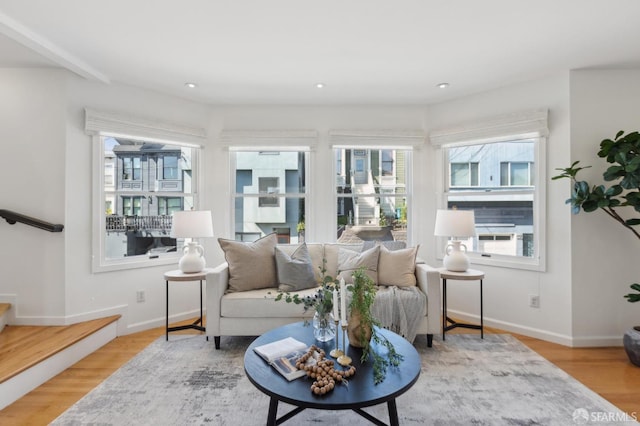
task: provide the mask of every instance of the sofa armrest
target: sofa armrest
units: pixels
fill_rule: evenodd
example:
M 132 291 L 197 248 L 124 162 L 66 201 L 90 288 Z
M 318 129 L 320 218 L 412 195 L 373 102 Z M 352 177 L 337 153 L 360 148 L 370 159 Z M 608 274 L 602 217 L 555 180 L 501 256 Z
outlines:
M 436 268 L 430 266 L 425 263 L 416 263 L 416 273 L 417 283 L 420 289 L 426 294 L 427 298 L 428 333 L 433 334 L 437 334 L 441 333 L 441 297 L 440 274 Z
M 221 299 L 228 287 L 229 273 L 228 265 L 226 262 L 219 265 L 206 275 L 206 336 L 220 336 L 220 325 L 221 303 Z

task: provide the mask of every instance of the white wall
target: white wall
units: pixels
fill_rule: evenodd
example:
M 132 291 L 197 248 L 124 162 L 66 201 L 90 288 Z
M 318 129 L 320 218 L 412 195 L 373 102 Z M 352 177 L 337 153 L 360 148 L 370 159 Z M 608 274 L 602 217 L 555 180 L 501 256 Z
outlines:
M 537 81 L 504 88 L 449 102 L 431 106 L 428 112 L 428 125 L 430 130 L 437 130 L 506 114 L 537 109 L 548 109 L 550 135 L 547 142 L 546 193 L 547 197 L 546 232 L 546 271 L 541 272 L 476 265 L 471 267 L 485 271 L 484 292 L 484 317 L 487 324 L 565 344 L 572 344 L 571 335 L 572 330 L 570 212 L 564 203 L 569 190 L 568 183 L 551 183 L 550 178 L 555 172 L 555 168 L 565 166 L 569 161 L 569 74 L 562 74 Z M 477 284 L 451 282 L 448 286 L 448 306 L 461 317 L 478 316 L 479 312 Z M 531 308 L 528 304 L 530 294 L 540 295 L 540 308 Z M 433 242 L 433 238 L 429 235 L 422 242 Z M 435 263 L 435 258 L 429 258 L 430 263 Z M 439 188 L 430 188 L 433 194 Z
M 60 71 L 38 70 L 0 69 L 0 142 L 2 162 L 0 169 L 0 209 L 10 210 L 56 224 L 65 223 L 65 124 L 65 73 Z M 0 218 L 0 268 L 2 275 L 0 282 L 0 300 L 11 302 L 15 309 L 13 313 L 28 321 L 33 318 L 46 323 L 55 323 L 65 315 L 64 266 L 66 233 L 52 233 L 22 224 L 10 225 Z
M 0 70 L 0 142 L 5 158 L 11 158 L 0 170 L 1 208 L 15 210 L 65 225 L 64 233 L 54 234 L 21 225 L 0 224 L 0 266 L 4 275 L 0 285 L 0 297 L 16 303 L 18 321 L 31 324 L 72 322 L 118 312 L 124 315 L 120 334 L 164 324 L 164 272 L 174 266 L 157 267 L 91 274 L 91 138 L 84 134 L 83 109 L 87 107 L 123 112 L 206 128 L 208 135 L 204 156 L 205 179 L 203 207 L 213 209 L 215 236 L 232 239 L 228 152 L 218 139 L 222 129 L 315 129 L 320 135 L 318 147 L 313 153 L 309 223 L 317 223 L 307 236 L 313 242 L 334 239 L 334 182 L 323 169 L 333 161 L 327 133 L 331 129 L 423 129 L 425 133 L 469 121 L 532 109 L 549 108 L 550 135 L 547 145 L 547 269 L 539 272 L 485 266 L 485 316 L 488 324 L 566 344 L 602 343 L 616 337 L 637 315 L 637 308 L 620 298 L 637 275 L 626 263 L 616 261 L 618 250 L 629 260 L 637 243 L 630 234 L 594 214 L 573 217 L 564 202 L 570 191 L 569 181 L 549 181 L 558 168 L 567 166 L 575 158 L 592 159 L 580 144 L 592 137 L 596 142 L 622 128 L 634 129 L 633 97 L 638 98 L 640 77 L 634 72 L 566 73 L 433 106 L 321 106 L 257 106 L 213 107 L 130 87 L 92 83 L 59 70 Z M 428 145 L 414 151 L 414 185 L 412 242 L 421 244 L 420 256 L 437 265 L 433 228 L 437 196 L 435 150 Z M 472 317 L 479 313 L 475 289 L 451 283 L 449 306 L 462 316 Z M 196 284 L 172 289 L 172 314 L 178 317 L 192 314 L 198 309 Z M 223 261 L 223 255 L 214 237 L 206 242 L 207 260 L 211 266 Z M 528 294 L 540 295 L 540 309 L 528 308 Z M 608 241 L 607 250 L 592 251 L 593 241 Z M 139 304 L 134 300 L 137 289 L 146 291 L 146 302 Z M 571 240 L 571 236 L 587 229 L 597 233 Z M 596 266 L 604 258 L 608 267 Z M 605 285 L 613 291 L 600 292 Z M 619 284 L 601 284 L 609 280 Z
M 571 225 L 573 261 L 573 334 L 575 339 L 585 346 L 612 340 L 618 345 L 624 330 L 640 323 L 640 303 L 628 303 L 622 296 L 630 292 L 629 285 L 640 281 L 640 240 L 601 211 L 590 213 L 581 213 L 573 218 Z M 582 164 L 593 167 L 580 173 L 579 178 L 593 184 L 607 184 L 602 178 L 602 173 L 610 164 L 597 156 L 600 142 L 606 138 L 613 138 L 619 130 L 640 131 L 640 70 L 599 70 L 594 71 L 575 71 L 571 73 L 571 162 L 580 160 Z M 627 217 L 640 217 L 628 208 L 621 210 Z

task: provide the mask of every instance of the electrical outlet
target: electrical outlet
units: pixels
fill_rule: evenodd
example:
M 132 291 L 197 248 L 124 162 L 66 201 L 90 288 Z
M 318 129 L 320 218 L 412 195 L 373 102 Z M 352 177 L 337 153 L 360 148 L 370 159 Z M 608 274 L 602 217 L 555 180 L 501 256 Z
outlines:
M 538 295 L 529 295 L 529 306 L 533 308 L 539 308 L 540 306 L 540 300 Z
M 138 303 L 144 303 L 145 301 L 145 292 L 141 290 L 136 292 L 136 298 Z

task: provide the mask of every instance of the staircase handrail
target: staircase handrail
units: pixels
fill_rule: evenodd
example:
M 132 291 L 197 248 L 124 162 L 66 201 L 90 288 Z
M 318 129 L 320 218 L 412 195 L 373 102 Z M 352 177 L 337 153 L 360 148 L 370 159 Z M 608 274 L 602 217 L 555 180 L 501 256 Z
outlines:
M 0 209 L 0 217 L 2 217 L 10 224 L 15 224 L 18 222 L 41 229 L 51 232 L 61 232 L 65 227 L 61 224 L 54 224 L 35 218 L 15 212 L 7 210 Z

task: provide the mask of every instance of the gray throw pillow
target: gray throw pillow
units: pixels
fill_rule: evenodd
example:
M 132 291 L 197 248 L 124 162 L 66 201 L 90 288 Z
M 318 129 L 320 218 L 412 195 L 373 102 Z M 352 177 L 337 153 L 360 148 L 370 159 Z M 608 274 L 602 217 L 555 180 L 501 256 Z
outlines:
M 277 246 L 275 248 L 275 255 L 277 274 L 280 291 L 291 292 L 316 287 L 317 285 L 315 278 L 311 257 L 304 242 L 290 256 Z
M 218 241 L 225 254 L 225 258 L 229 266 L 229 277 L 228 292 L 234 292 L 252 290 L 277 286 L 277 279 L 274 254 L 274 250 L 277 244 L 277 235 L 273 233 L 252 242 L 241 242 L 219 238 Z

